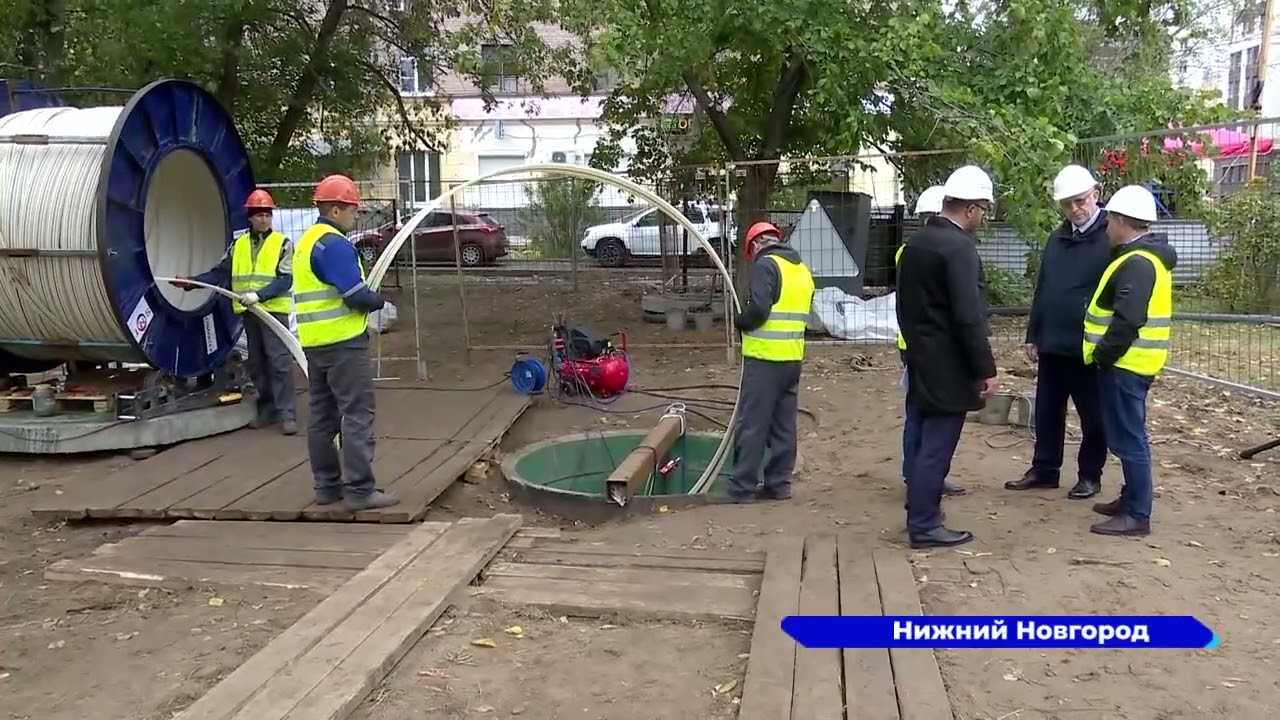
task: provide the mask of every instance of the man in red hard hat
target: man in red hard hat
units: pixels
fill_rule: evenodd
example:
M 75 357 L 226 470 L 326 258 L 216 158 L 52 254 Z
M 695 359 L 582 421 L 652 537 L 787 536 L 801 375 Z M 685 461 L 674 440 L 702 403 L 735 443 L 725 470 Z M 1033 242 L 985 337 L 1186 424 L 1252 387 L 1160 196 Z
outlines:
M 734 322 L 741 335 L 741 349 L 744 360 L 734 464 L 727 494 L 734 503 L 750 502 L 761 496 L 766 499 L 790 499 L 797 447 L 798 391 L 805 346 L 805 333 L 815 284 L 799 253 L 784 242 L 782 234 L 771 222 L 757 222 L 748 229 L 745 238 L 746 259 L 753 260 L 747 303 Z M 763 488 L 756 489 L 762 476 Z
M 317 504 L 326 505 L 341 501 L 350 512 L 387 507 L 398 503 L 397 499 L 376 487 L 372 466 L 375 443 L 373 430 L 375 399 L 372 364 L 369 357 L 368 314 L 385 306 L 384 298 L 367 286 L 356 249 L 346 236 L 356 225 L 360 194 L 354 182 L 344 175 L 328 175 L 317 184 L 313 199 L 319 210 L 318 220 L 299 238 L 294 261 L 294 296 L 298 337 L 307 357 L 309 372 L 309 412 L 307 439 Z M 332 440 L 341 435 L 341 455 Z
M 245 312 L 248 305 L 258 304 L 287 328 L 292 307 L 292 275 L 293 249 L 291 241 L 272 227 L 275 202 L 265 189 L 255 189 L 247 198 L 245 206 L 249 216 L 250 230 L 235 241 L 216 267 L 192 278 L 209 284 L 227 286 L 244 299 L 244 303 L 233 302 L 233 311 L 242 315 L 248 348 L 248 371 L 257 395 L 257 413 L 250 426 L 256 428 L 278 423 L 284 435 L 293 435 L 298 432 L 292 358 L 284 343 L 254 314 Z M 171 284 L 190 291 L 195 286 L 177 280 Z

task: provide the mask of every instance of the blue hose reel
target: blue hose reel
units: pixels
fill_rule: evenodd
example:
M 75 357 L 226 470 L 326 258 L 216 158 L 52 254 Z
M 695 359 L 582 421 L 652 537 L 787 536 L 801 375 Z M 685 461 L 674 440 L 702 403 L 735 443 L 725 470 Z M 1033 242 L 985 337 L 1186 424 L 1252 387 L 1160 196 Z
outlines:
M 537 358 L 529 357 L 517 358 L 510 371 L 510 382 L 513 389 L 518 393 L 526 395 L 536 395 L 545 389 L 547 381 L 547 373 L 545 367 Z

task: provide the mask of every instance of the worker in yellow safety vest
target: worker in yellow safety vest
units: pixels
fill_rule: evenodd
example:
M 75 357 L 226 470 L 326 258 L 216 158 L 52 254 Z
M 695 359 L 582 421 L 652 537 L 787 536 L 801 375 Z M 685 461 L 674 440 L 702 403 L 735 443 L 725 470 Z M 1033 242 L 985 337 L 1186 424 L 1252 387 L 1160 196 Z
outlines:
M 747 230 L 744 246 L 747 259 L 753 261 L 748 300 L 734 322 L 741 335 L 741 349 L 744 360 L 739 400 L 734 464 L 727 494 L 734 503 L 751 502 L 758 498 L 782 500 L 791 498 L 798 438 L 798 391 L 805 348 L 805 334 L 815 287 L 813 278 L 798 252 L 787 244 L 776 225 L 758 221 Z
M 902 443 L 902 477 L 905 484 L 908 476 L 908 462 L 918 450 L 920 438 L 920 432 L 917 414 L 904 411 L 904 417 Z M 941 212 L 945 189 L 940 184 L 925 189 L 917 199 L 914 214 L 922 223 L 926 223 Z M 899 328 L 897 333 L 896 342 L 903 365 L 903 371 L 900 384 L 905 393 L 907 382 L 905 358 L 906 342 Z M 959 495 L 965 493 L 965 489 L 948 481 L 944 481 L 944 495 Z M 906 246 L 905 242 L 895 252 L 895 267 L 899 266 Z
M 1132 185 L 1119 189 L 1105 206 L 1108 214 L 1107 234 L 1112 248 L 1112 259 L 1101 278 L 1084 315 L 1083 362 L 1098 366 L 1104 431 L 1109 451 L 1120 459 L 1124 482 L 1117 500 L 1093 506 L 1095 511 L 1110 518 L 1091 527 L 1095 534 L 1128 536 L 1149 534 L 1153 499 L 1153 478 L 1150 444 L 1146 426 L 1146 399 L 1152 383 L 1164 367 L 1169 352 L 1172 312 L 1173 272 L 1178 255 L 1163 235 L 1150 231 L 1157 218 L 1156 201 L 1150 192 L 1142 186 Z
M 374 425 L 375 398 L 372 366 L 369 354 L 368 313 L 382 309 L 386 301 L 367 284 L 357 251 L 346 235 L 356 226 L 360 195 L 354 181 L 343 175 L 331 175 L 318 182 L 313 198 L 320 216 L 298 241 L 293 270 L 298 337 L 306 355 L 309 371 L 309 410 L 307 442 L 317 504 L 326 505 L 341 501 L 351 512 L 387 507 L 399 503 L 394 496 L 377 488 L 372 466 L 375 448 Z M 341 455 L 332 440 L 341 434 Z
M 249 231 L 236 239 L 216 267 L 191 279 L 228 288 L 244 298 L 244 303 L 232 302 L 233 310 L 243 318 L 248 355 L 247 367 L 256 395 L 256 413 L 249 425 L 254 428 L 268 426 L 278 423 L 283 434 L 292 436 L 298 432 L 293 360 L 288 348 L 257 316 L 246 312 L 246 305 L 257 304 L 287 328 L 290 324 L 293 252 L 292 242 L 273 228 L 274 200 L 266 190 L 256 188 L 248 197 L 245 204 L 250 224 Z M 171 284 L 188 291 L 197 288 L 179 278 Z

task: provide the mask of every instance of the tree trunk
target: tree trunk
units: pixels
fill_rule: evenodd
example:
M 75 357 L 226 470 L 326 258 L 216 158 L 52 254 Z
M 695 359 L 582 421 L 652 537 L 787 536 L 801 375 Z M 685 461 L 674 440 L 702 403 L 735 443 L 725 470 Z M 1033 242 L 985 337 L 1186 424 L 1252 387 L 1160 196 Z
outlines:
M 778 165 L 775 161 L 763 164 L 749 165 L 745 167 L 746 173 L 737 205 L 736 220 L 739 235 L 737 245 L 739 249 L 735 273 L 735 286 L 741 300 L 746 300 L 752 263 L 745 259 L 745 233 L 753 222 L 769 220 L 768 203 L 777 177 Z
M 313 42 L 307 62 L 302 70 L 271 145 L 267 150 L 262 167 L 265 176 L 269 177 L 277 173 L 292 141 L 307 113 L 321 77 L 320 70 L 327 61 L 330 47 L 340 28 L 344 16 L 349 6 L 349 0 L 330 0 Z
M 228 114 L 234 115 L 235 106 L 240 87 L 239 80 L 239 58 L 244 46 L 246 23 L 243 4 L 232 9 L 223 31 L 221 60 L 216 95 L 218 99 Z
M 34 77 L 47 85 L 57 87 L 62 81 L 62 63 L 65 52 L 65 30 L 66 0 L 46 0 L 37 7 L 31 26 L 22 34 L 28 34 L 31 38 L 24 43 L 20 52 L 21 64 L 27 67 Z

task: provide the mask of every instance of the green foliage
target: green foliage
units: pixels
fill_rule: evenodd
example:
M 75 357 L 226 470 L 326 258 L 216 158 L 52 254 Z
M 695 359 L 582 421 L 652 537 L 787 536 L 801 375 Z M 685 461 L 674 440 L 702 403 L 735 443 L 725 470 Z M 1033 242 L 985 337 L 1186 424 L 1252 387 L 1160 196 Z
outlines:
M 437 147 L 452 121 L 441 109 L 448 99 L 439 94 L 405 102 L 400 96 L 400 55 L 418 57 L 423 90 L 434 89 L 450 71 L 478 84 L 487 101 L 494 101 L 494 80 L 481 56 L 481 44 L 504 44 L 507 57 L 522 70 L 524 86 L 536 94 L 556 68 L 567 66 L 571 49 L 546 47 L 534 26 L 550 18 L 554 0 L 494 4 L 481 15 L 458 19 L 473 3 L 463 0 L 409 1 L 401 12 L 397 0 L 173 0 L 157 3 L 134 0 L 13 0 L 6 5 L 6 24 L 0 28 L 0 76 L 25 77 L 56 87 L 109 87 L 133 90 L 162 77 L 190 79 L 214 93 L 232 113 L 253 158 L 258 180 L 312 180 L 322 173 L 340 169 L 355 176 L 367 175 L 396 148 L 425 149 Z M 129 95 L 74 92 L 67 99 L 75 105 L 121 105 Z
M 1224 201 L 1212 221 L 1211 228 L 1224 245 L 1220 257 L 1206 274 L 1200 294 L 1216 301 L 1221 311 L 1236 313 L 1270 313 L 1280 307 L 1280 200 L 1274 187 L 1264 180 L 1258 180 Z
M 550 179 L 526 185 L 525 189 L 528 205 L 520 210 L 518 219 L 530 241 L 530 249 L 540 258 L 570 258 L 577 250 L 579 241 L 588 226 L 606 222 L 606 214 L 597 201 L 600 184 L 578 179 Z
M 993 266 L 987 266 L 985 270 L 988 303 L 992 307 L 1028 307 L 1031 303 L 1033 291 L 1033 284 L 1027 277 Z

